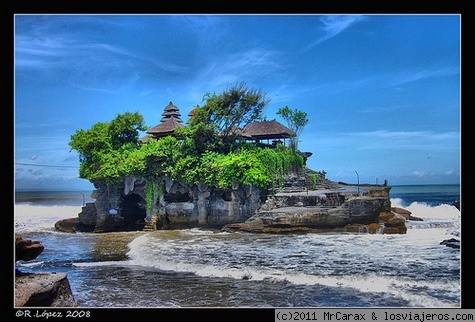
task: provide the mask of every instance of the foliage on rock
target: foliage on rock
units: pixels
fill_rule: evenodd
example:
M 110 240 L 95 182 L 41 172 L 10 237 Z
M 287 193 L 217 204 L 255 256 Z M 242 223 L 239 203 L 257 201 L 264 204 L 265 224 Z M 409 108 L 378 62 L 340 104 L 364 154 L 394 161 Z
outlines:
M 118 114 L 115 119 L 108 123 L 99 122 L 94 125 L 88 130 L 78 130 L 71 138 L 69 144 L 71 148 L 79 152 L 80 158 L 80 163 L 79 176 L 90 180 L 99 179 L 103 179 L 110 183 L 118 182 L 125 175 L 131 173 L 129 155 L 139 148 L 138 143 L 138 139 L 139 131 L 143 131 L 147 128 L 144 124 L 143 116 L 137 112 L 133 113 L 127 112 L 122 114 Z
M 79 130 L 71 136 L 70 147 L 80 153 L 80 163 L 79 177 L 91 180 L 102 179 L 108 184 L 115 184 L 128 175 L 135 175 L 143 177 L 152 184 L 147 188 L 152 196 L 156 194 L 156 184 L 160 178 L 166 177 L 192 184 L 204 183 L 216 187 L 227 187 L 235 183 L 252 184 L 262 187 L 276 184 L 287 173 L 300 169 L 304 163 L 303 157 L 290 148 L 280 145 L 275 149 L 258 147 L 253 144 L 240 141 L 231 130 L 236 126 L 246 124 L 254 118 L 260 118 L 263 108 L 268 102 L 261 91 L 250 90 L 243 83 L 218 95 L 208 95 L 206 103 L 202 107 L 198 107 L 189 125 L 177 130 L 176 136 L 168 136 L 158 139 L 149 138 L 146 142 L 139 142 L 138 132 L 148 129 L 144 124 L 143 117 L 138 112 L 119 114 L 109 123 L 98 122 L 88 130 Z
M 157 181 L 147 181 L 146 184 L 146 197 L 147 209 L 147 213 L 152 213 L 154 206 L 155 203 L 159 195 L 160 186 L 159 185 Z

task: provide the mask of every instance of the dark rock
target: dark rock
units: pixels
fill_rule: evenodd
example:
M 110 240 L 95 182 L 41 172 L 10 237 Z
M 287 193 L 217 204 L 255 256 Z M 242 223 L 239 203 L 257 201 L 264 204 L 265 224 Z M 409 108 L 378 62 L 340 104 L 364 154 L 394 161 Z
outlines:
M 15 281 L 15 307 L 75 307 L 76 303 L 73 296 L 67 276 L 65 273 L 46 273 L 24 274 L 17 274 Z
M 449 239 L 443 240 L 443 241 L 439 243 L 442 245 L 446 245 L 448 247 L 459 249 L 460 247 L 460 240 L 455 238 L 451 238 Z
M 94 230 L 94 226 L 89 226 L 81 223 L 78 218 L 70 218 L 68 219 L 62 219 L 55 223 L 55 229 L 59 231 L 70 233 L 83 232 L 91 232 Z
M 69 281 L 66 274 L 62 273 L 23 273 L 16 268 L 15 275 L 15 307 L 39 306 L 50 307 L 71 307 L 76 306 L 73 294 L 70 287 Z M 15 239 L 15 261 L 23 260 L 26 261 L 37 258 L 44 250 L 44 246 L 38 241 L 32 241 L 16 234 Z
M 261 189 L 252 185 L 235 184 L 227 188 L 216 188 L 201 184 L 192 185 L 162 177 L 158 182 L 160 192 L 153 203 L 147 206 L 146 185 L 145 180 L 134 176 L 127 177 L 120 183 L 110 186 L 103 181 L 99 180 L 93 182 L 95 189 L 91 195 L 96 201 L 83 207 L 78 220 L 70 219 L 60 221 L 55 224 L 56 229 L 67 232 L 79 231 L 81 224 L 83 231 L 102 232 L 140 230 L 180 229 L 197 227 L 215 229 L 226 229 L 262 232 L 267 231 L 289 232 L 298 231 L 326 231 L 330 230 L 351 231 L 380 231 L 385 228 L 388 233 L 405 233 L 405 216 L 410 216 L 410 212 L 394 208 L 399 214 L 392 213 L 389 196 L 390 187 L 386 185 L 361 184 L 357 186 L 344 183 L 336 183 L 326 179 L 324 171 L 318 172 L 306 168 L 300 172 L 293 172 L 284 178 L 283 186 Z M 390 213 L 390 218 L 382 219 L 380 213 Z M 370 227 L 365 227 L 371 224 L 379 225 Z
M 259 211 L 244 222 L 225 225 L 221 230 L 228 231 L 239 230 L 249 232 L 292 233 L 297 232 L 358 232 L 400 234 L 406 233 L 407 229 L 405 225 L 406 219 L 401 215 L 390 212 L 389 193 L 390 187 L 372 186 L 366 186 L 365 191 L 360 197 L 350 193 L 345 193 L 328 190 L 305 192 L 286 192 L 279 193 L 264 203 Z
M 454 206 L 460 211 L 460 201 L 455 201 L 452 203 L 453 205 Z
M 412 213 L 409 211 L 405 209 L 398 207 L 391 207 L 391 212 L 399 214 L 403 216 L 407 219 L 411 216 Z
M 44 251 L 44 247 L 39 241 L 35 241 L 26 239 L 21 236 L 15 235 L 15 261 L 22 260 L 27 261 L 35 259 L 39 255 Z
M 405 209 L 398 207 L 391 207 L 391 212 L 401 215 L 407 220 L 416 221 L 422 221 L 424 220 L 418 217 L 412 216 L 412 213 L 409 211 Z
M 403 214 L 392 212 L 382 212 L 380 213 L 378 222 L 383 226 L 382 233 L 387 234 L 405 234 L 407 231 L 406 223 L 406 219 Z M 400 212 L 403 209 L 395 209 Z

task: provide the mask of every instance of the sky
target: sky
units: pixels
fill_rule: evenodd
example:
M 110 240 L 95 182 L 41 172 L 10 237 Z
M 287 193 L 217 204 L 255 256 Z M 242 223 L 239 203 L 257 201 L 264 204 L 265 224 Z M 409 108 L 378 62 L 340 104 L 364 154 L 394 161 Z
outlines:
M 306 166 L 314 171 L 325 171 L 327 179 L 352 183 L 383 183 L 386 179 L 390 185 L 457 184 L 461 182 L 461 16 L 457 14 L 204 14 L 16 14 L 14 20 L 14 182 L 16 190 L 93 190 L 93 184 L 79 177 L 79 154 L 68 145 L 75 131 L 89 129 L 98 122 L 109 122 L 124 112 L 140 112 L 149 128 L 160 123 L 164 109 L 171 100 L 179 109 L 185 123 L 192 108 L 202 104 L 205 94 L 220 94 L 225 89 L 242 82 L 250 88 L 263 91 L 270 102 L 264 109 L 265 118 L 287 124 L 276 112 L 284 106 L 306 112 L 309 119 L 299 138 L 298 147 L 300 151 L 313 153 Z

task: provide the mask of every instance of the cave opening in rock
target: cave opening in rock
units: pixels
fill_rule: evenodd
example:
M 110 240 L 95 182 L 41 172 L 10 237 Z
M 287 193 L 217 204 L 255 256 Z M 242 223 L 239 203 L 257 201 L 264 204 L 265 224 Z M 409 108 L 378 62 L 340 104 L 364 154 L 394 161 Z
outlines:
M 221 198 L 225 201 L 232 201 L 232 191 L 224 191 L 221 196 Z
M 164 199 L 165 201 L 170 203 L 177 202 L 177 203 L 184 202 L 192 202 L 192 198 L 190 197 L 188 193 L 182 193 L 178 191 L 175 193 L 167 193 L 164 195 Z
M 134 228 L 140 228 L 140 225 L 144 224 L 147 213 L 146 212 L 146 201 L 137 194 L 130 194 L 123 197 L 122 201 L 121 214 L 124 219 L 124 224 L 130 226 Z

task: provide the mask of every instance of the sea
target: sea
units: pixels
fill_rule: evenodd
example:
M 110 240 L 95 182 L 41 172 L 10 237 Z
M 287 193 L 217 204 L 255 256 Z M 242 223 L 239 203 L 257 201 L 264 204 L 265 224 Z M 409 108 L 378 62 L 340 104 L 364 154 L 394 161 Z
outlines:
M 99 233 L 66 233 L 55 230 L 54 225 L 57 220 L 76 217 L 85 203 L 94 201 L 91 197 L 92 191 L 15 191 L 13 232 L 28 239 L 39 240 L 45 250 L 34 260 L 15 262 L 12 268 L 26 273 L 49 272 L 61 272 L 67 275 L 78 308 L 335 308 L 460 308 L 462 301 L 462 242 L 459 249 L 440 243 L 451 238 L 461 240 L 461 211 L 452 204 L 461 199 L 461 185 L 409 185 L 391 187 L 390 196 L 391 206 L 404 208 L 421 220 L 407 220 L 407 234 L 330 233 L 268 234 L 199 229 Z

